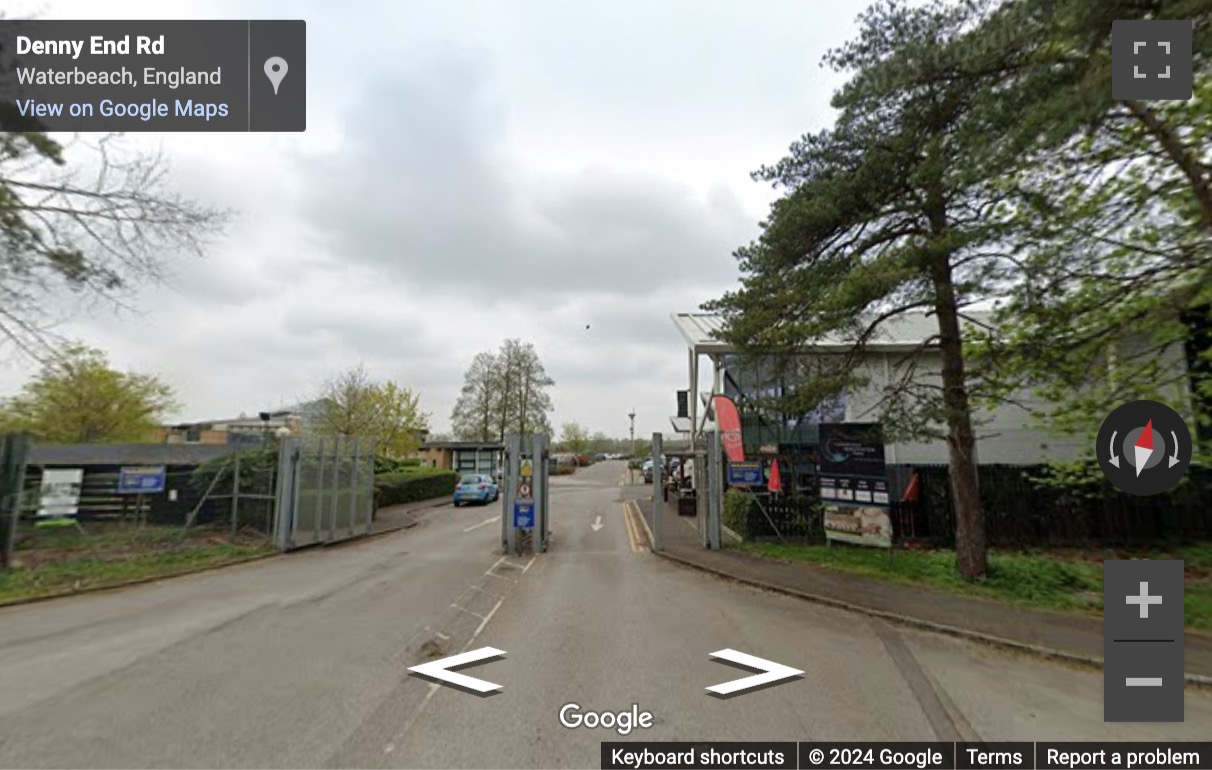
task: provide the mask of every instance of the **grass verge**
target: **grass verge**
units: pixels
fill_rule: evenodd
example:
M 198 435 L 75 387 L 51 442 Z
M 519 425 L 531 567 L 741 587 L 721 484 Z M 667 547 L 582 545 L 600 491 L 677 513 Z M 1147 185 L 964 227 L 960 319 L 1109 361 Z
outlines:
M 16 552 L 16 568 L 0 574 L 0 603 L 102 588 L 138 580 L 179 575 L 272 553 L 273 547 L 262 538 L 238 537 L 234 540 L 205 531 L 184 532 L 178 528 L 147 527 L 142 529 L 119 528 L 83 533 L 73 529 L 38 531 L 23 539 Z
M 1179 548 L 1166 552 L 1078 551 L 1074 550 L 1017 552 L 995 551 L 990 553 L 988 575 L 983 581 L 969 583 L 956 574 L 954 550 L 895 550 L 890 554 L 882 549 L 839 546 L 831 547 L 747 542 L 734 546 L 739 550 L 779 561 L 812 564 L 845 572 L 966 595 L 998 600 L 1023 606 L 1091 614 L 1102 613 L 1102 560 L 1128 558 L 1182 559 L 1186 562 L 1185 619 L 1187 627 L 1196 630 L 1212 630 L 1212 546 L 1207 545 Z

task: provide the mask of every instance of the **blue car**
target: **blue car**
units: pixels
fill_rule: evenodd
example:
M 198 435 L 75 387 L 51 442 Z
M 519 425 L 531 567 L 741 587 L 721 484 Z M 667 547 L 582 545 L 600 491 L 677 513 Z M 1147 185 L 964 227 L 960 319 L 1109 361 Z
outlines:
M 461 478 L 454 492 L 454 505 L 458 507 L 465 503 L 474 502 L 484 504 L 495 502 L 499 497 L 499 488 L 491 476 L 484 474 L 468 474 Z

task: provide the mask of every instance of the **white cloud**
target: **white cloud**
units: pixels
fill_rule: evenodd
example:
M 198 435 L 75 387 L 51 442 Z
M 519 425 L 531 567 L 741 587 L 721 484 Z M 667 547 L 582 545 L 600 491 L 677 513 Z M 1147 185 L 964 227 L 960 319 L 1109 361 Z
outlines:
M 363 362 L 373 374 L 419 388 L 437 429 L 446 429 L 464 370 L 475 354 L 516 336 L 533 342 L 556 382 L 554 424 L 572 420 L 623 437 L 634 405 L 639 436 L 667 428 L 676 389 L 686 387 L 686 353 L 668 315 L 697 308 L 737 280 L 732 251 L 753 237 L 772 196 L 748 172 L 778 159 L 796 137 L 829 121 L 828 95 L 838 79 L 817 66 L 824 51 L 848 37 L 861 3 L 818 4 L 787 0 L 726 4 L 532 0 L 505 5 L 467 0 L 456 3 L 366 5 L 353 14 L 327 3 L 86 3 L 39 3 L 40 18 L 304 18 L 308 21 L 309 127 L 307 134 L 139 135 L 134 141 L 167 152 L 180 190 L 211 205 L 241 209 L 238 224 L 200 260 L 175 261 L 168 284 L 140 292 L 137 313 L 96 312 L 71 324 L 72 335 L 109 351 L 117 365 L 160 373 L 188 404 L 181 418 L 251 412 L 309 396 L 328 375 Z M 0 368 L 0 394 L 18 388 L 30 366 L 9 361 Z

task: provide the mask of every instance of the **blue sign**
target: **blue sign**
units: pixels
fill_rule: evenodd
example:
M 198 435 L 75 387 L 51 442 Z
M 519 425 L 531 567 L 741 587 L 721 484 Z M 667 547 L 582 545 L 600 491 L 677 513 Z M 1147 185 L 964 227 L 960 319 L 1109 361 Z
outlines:
M 514 527 L 521 529 L 533 529 L 535 520 L 534 502 L 515 502 L 514 509 Z
M 729 485 L 740 486 L 748 486 L 759 485 L 763 483 L 763 470 L 761 461 L 729 462 L 727 481 Z
M 166 466 L 140 466 L 138 467 L 124 467 L 120 469 L 118 484 L 118 494 L 147 494 L 164 493 L 166 485 Z

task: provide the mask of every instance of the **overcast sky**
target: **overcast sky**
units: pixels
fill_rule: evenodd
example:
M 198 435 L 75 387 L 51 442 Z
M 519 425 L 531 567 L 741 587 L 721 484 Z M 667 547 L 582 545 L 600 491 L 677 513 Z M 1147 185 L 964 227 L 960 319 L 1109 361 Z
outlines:
M 823 53 L 851 36 L 862 1 L 544 0 L 360 3 L 356 10 L 329 2 L 93 2 L 10 5 L 9 17 L 94 18 L 306 19 L 308 26 L 308 131 L 303 134 L 140 134 L 131 139 L 170 157 L 176 186 L 194 199 L 241 211 L 237 225 L 199 261 L 177 261 L 170 284 L 140 292 L 137 313 L 94 312 L 71 323 L 70 336 L 108 351 L 117 367 L 155 373 L 174 386 L 185 405 L 180 419 L 221 418 L 288 404 L 313 396 L 328 376 L 363 362 L 375 378 L 390 378 L 419 391 L 434 430 L 447 431 L 464 372 L 474 355 L 514 336 L 534 343 L 555 384 L 553 425 L 573 420 L 613 436 L 626 436 L 633 405 L 638 436 L 669 430 L 677 389 L 687 387 L 687 352 L 669 314 L 690 311 L 736 284 L 733 250 L 755 237 L 773 194 L 749 172 L 778 160 L 796 137 L 827 125 L 837 76 L 819 67 Z M 0 362 L 0 394 L 12 394 L 31 371 L 28 363 Z

